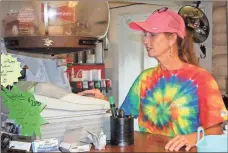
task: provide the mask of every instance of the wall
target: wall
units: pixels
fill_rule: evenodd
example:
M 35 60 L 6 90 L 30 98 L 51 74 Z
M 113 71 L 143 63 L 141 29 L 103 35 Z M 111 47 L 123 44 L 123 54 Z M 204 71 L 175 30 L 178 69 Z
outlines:
M 227 68 L 228 70 L 227 63 L 227 57 L 228 59 L 227 50 L 227 23 L 226 18 L 227 20 L 226 11 L 226 5 L 218 5 L 220 6 L 215 6 L 213 10 L 213 27 L 214 25 L 213 32 L 213 53 L 212 62 L 213 64 L 212 69 L 213 69 L 212 73 L 218 84 L 221 92 L 223 94 L 228 94 L 228 75 Z
M 205 69 L 211 73 L 212 73 L 212 31 L 213 27 L 212 20 L 213 4 L 212 2 L 202 2 L 202 4 L 200 4 L 201 9 L 203 10 L 206 15 L 206 16 L 208 19 L 209 24 L 210 28 L 210 32 L 208 38 L 203 42 L 199 44 L 196 44 L 195 42 L 195 49 L 197 54 L 199 58 L 199 63 L 201 67 Z M 201 57 L 200 59 L 200 54 L 202 54 L 200 47 L 201 46 L 205 46 L 206 50 L 206 57 L 202 59 Z

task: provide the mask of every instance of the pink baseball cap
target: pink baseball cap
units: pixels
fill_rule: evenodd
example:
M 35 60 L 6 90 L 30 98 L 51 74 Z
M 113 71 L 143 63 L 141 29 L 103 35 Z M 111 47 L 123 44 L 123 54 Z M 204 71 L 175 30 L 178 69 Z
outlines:
M 177 35 L 183 39 L 184 39 L 185 35 L 185 25 L 184 21 L 181 16 L 177 13 L 170 10 L 166 7 L 164 7 L 155 11 L 143 22 L 133 22 L 129 23 L 129 26 L 130 28 L 135 30 L 146 31 L 154 33 L 160 33 L 164 32 L 177 33 Z

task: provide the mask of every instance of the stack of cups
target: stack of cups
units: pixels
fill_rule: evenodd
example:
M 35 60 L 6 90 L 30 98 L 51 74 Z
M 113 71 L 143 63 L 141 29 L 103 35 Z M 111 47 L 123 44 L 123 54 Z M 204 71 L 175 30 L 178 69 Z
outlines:
M 86 63 L 91 63 L 91 64 L 95 63 L 95 54 L 92 54 L 92 51 L 90 50 L 86 52 Z
M 103 46 L 102 42 L 98 42 L 96 43 L 95 54 L 95 63 L 103 63 Z

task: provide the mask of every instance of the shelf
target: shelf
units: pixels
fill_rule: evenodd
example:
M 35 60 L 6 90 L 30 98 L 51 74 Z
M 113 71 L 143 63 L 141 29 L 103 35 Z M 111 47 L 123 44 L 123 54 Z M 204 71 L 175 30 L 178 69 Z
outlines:
M 75 66 L 80 65 L 80 66 L 87 65 L 104 65 L 104 63 L 80 63 L 82 64 L 78 63 L 73 63 L 75 64 L 71 64 L 71 66 Z

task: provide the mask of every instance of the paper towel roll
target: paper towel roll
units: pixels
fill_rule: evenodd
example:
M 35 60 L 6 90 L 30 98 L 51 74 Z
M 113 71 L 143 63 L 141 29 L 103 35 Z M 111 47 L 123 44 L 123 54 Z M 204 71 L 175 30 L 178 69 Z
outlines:
M 95 63 L 95 55 L 94 54 L 90 54 L 86 56 L 88 57 L 87 58 L 86 63 Z
M 95 54 L 95 62 L 98 63 L 103 63 L 103 47 L 101 42 L 97 42 L 99 43 L 96 43 Z

